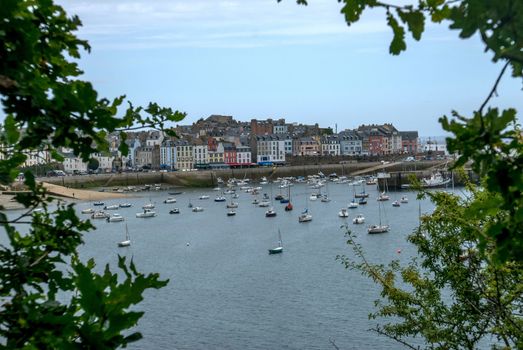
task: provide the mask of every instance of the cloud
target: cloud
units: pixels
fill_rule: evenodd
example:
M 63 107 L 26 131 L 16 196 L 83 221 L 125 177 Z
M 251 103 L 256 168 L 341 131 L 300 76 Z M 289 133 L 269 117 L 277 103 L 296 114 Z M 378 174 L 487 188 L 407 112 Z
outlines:
M 90 41 L 94 47 L 107 48 L 139 49 L 161 47 L 249 47 L 316 44 L 324 42 L 330 42 L 341 36 L 360 35 L 379 33 L 387 30 L 384 19 L 366 19 L 348 28 L 339 12 L 341 4 L 331 0 L 317 0 L 306 7 L 297 5 L 293 0 L 288 0 L 278 4 L 276 1 L 260 0 L 241 1 L 237 0 L 218 1 L 214 0 L 194 0 L 190 1 L 172 0 L 147 1 L 143 0 L 127 0 L 111 2 L 99 0 L 61 0 L 62 4 L 70 14 L 78 14 L 85 24 L 78 34 Z

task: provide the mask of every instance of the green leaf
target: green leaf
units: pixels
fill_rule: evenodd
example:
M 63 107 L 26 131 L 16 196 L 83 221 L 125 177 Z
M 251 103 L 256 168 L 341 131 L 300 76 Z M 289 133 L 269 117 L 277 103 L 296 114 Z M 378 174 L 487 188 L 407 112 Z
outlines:
M 405 12 L 399 9 L 398 8 L 397 12 L 402 21 L 407 24 L 409 31 L 411 32 L 414 39 L 420 41 L 421 37 L 424 30 L 425 17 L 423 13 L 418 10 L 414 10 Z
M 20 136 L 20 134 L 17 127 L 15 119 L 12 114 L 10 114 L 6 116 L 4 123 L 4 127 L 6 135 L 6 140 L 9 146 L 10 145 L 14 145 L 18 140 Z
M 389 52 L 393 55 L 399 55 L 401 52 L 406 50 L 406 44 L 404 39 L 405 35 L 405 32 L 403 28 L 391 13 L 387 13 L 387 19 L 388 25 L 392 28 L 393 32 L 393 38 L 389 47 Z

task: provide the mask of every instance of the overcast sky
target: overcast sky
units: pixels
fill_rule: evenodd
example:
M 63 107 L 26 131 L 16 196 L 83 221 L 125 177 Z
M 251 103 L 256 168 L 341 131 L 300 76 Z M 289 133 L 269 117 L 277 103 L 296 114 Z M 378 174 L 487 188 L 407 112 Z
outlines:
M 232 115 L 239 120 L 284 118 L 289 122 L 316 123 L 341 129 L 356 127 L 361 124 L 392 122 L 399 130 L 417 130 L 424 136 L 443 135 L 437 118 L 455 109 L 466 115 L 480 107 L 502 66 L 491 63 L 478 38 L 459 40 L 457 32 L 448 30 L 447 25 L 429 24 L 421 42 L 415 42 L 409 38 L 407 52 L 399 56 L 389 56 L 388 47 L 392 35 L 380 10 L 369 11 L 356 26 L 347 27 L 340 12 L 341 5 L 335 0 L 311 0 L 308 7 L 296 5 L 295 0 L 285 0 L 279 4 L 274 0 L 134 0 L 60 0 L 70 14 L 78 14 L 84 24 L 78 36 L 89 41 L 92 47 L 91 55 L 85 54 L 80 62 L 86 78 L 92 81 L 102 96 L 114 97 L 124 93 L 136 105 L 152 101 L 189 113 L 183 125 L 212 114 Z M 521 82 L 513 79 L 507 74 L 498 90 L 501 95 L 493 101 L 497 106 L 523 108 Z

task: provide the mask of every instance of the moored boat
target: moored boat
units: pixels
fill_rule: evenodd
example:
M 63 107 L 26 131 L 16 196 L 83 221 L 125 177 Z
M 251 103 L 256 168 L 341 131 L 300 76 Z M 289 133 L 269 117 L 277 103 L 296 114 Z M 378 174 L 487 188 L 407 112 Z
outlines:
M 144 209 L 144 211 L 140 213 L 136 213 L 136 217 L 139 218 L 146 218 L 155 217 L 157 215 L 156 212 L 155 212 L 150 209 Z
M 108 217 L 107 216 L 107 221 L 110 222 L 117 222 L 124 221 L 124 217 L 121 215 L 117 213 L 115 213 Z

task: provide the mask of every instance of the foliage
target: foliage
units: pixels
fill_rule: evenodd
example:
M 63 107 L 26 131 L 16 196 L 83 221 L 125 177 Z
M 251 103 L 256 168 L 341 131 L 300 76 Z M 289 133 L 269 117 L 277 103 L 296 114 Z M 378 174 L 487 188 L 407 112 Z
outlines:
M 168 284 L 156 274 L 145 275 L 138 272 L 132 263 L 120 257 L 119 264 L 122 277 L 110 272 L 107 266 L 102 274 L 94 272 L 95 264 L 91 261 L 84 263 L 78 257 L 77 248 L 83 241 L 83 234 L 93 228 L 89 221 L 78 219 L 72 206 L 61 205 L 51 214 L 47 205 L 53 200 L 37 182 L 31 170 L 26 169 L 24 183 L 31 192 L 17 195 L 15 199 L 26 207 L 25 213 L 15 218 L 8 218 L 5 212 L 0 212 L 0 223 L 5 231 L 7 243 L 0 246 L 0 348 L 87 348 L 108 349 L 123 346 L 142 337 L 139 333 L 129 333 L 129 329 L 136 324 L 142 314 L 129 309 L 141 301 L 143 292 L 150 288 L 160 288 Z M 147 127 L 163 128 L 168 121 L 180 121 L 186 114 L 150 103 L 147 107 L 134 107 L 131 102 L 121 118 L 116 116 L 124 100 L 124 95 L 112 100 L 100 98 L 90 82 L 81 80 L 81 73 L 76 62 L 82 50 L 90 50 L 87 42 L 76 37 L 74 33 L 82 24 L 77 16 L 68 17 L 63 8 L 57 5 L 51 0 L 3 0 L 0 9 L 0 92 L 5 118 L 0 135 L 0 185 L 11 185 L 27 157 L 27 151 L 47 150 L 59 162 L 62 158 L 57 150 L 61 147 L 68 147 L 86 162 L 94 152 L 107 151 L 106 135 L 119 132 L 121 140 L 120 151 L 126 155 L 125 130 Z M 43 212 L 32 211 L 38 206 L 42 206 Z
M 95 158 L 91 158 L 87 164 L 88 171 L 89 170 L 94 171 L 98 169 L 99 167 L 99 161 Z
M 352 247 L 353 255 L 338 257 L 347 268 L 354 269 L 371 278 L 381 286 L 381 300 L 376 301 L 377 309 L 370 318 L 390 320 L 383 326 L 376 326 L 375 331 L 398 341 L 410 348 L 417 348 L 409 342 L 414 338 L 422 338 L 429 349 L 474 349 L 483 347 L 490 342 L 492 347 L 523 348 L 523 320 L 520 314 L 523 303 L 523 270 L 520 262 L 491 263 L 491 256 L 495 251 L 493 241 L 485 247 L 482 255 L 477 248 L 486 225 L 491 218 L 487 215 L 481 217 L 473 214 L 477 207 L 491 201 L 500 201 L 499 194 L 469 186 L 471 198 L 463 198 L 444 192 L 423 193 L 436 203 L 436 209 L 431 215 L 423 216 L 420 227 L 408 237 L 408 241 L 416 246 L 419 255 L 403 268 L 396 260 L 386 266 L 373 264 L 366 259 L 362 248 L 357 242 L 357 237 L 348 230 L 347 234 L 348 244 Z

